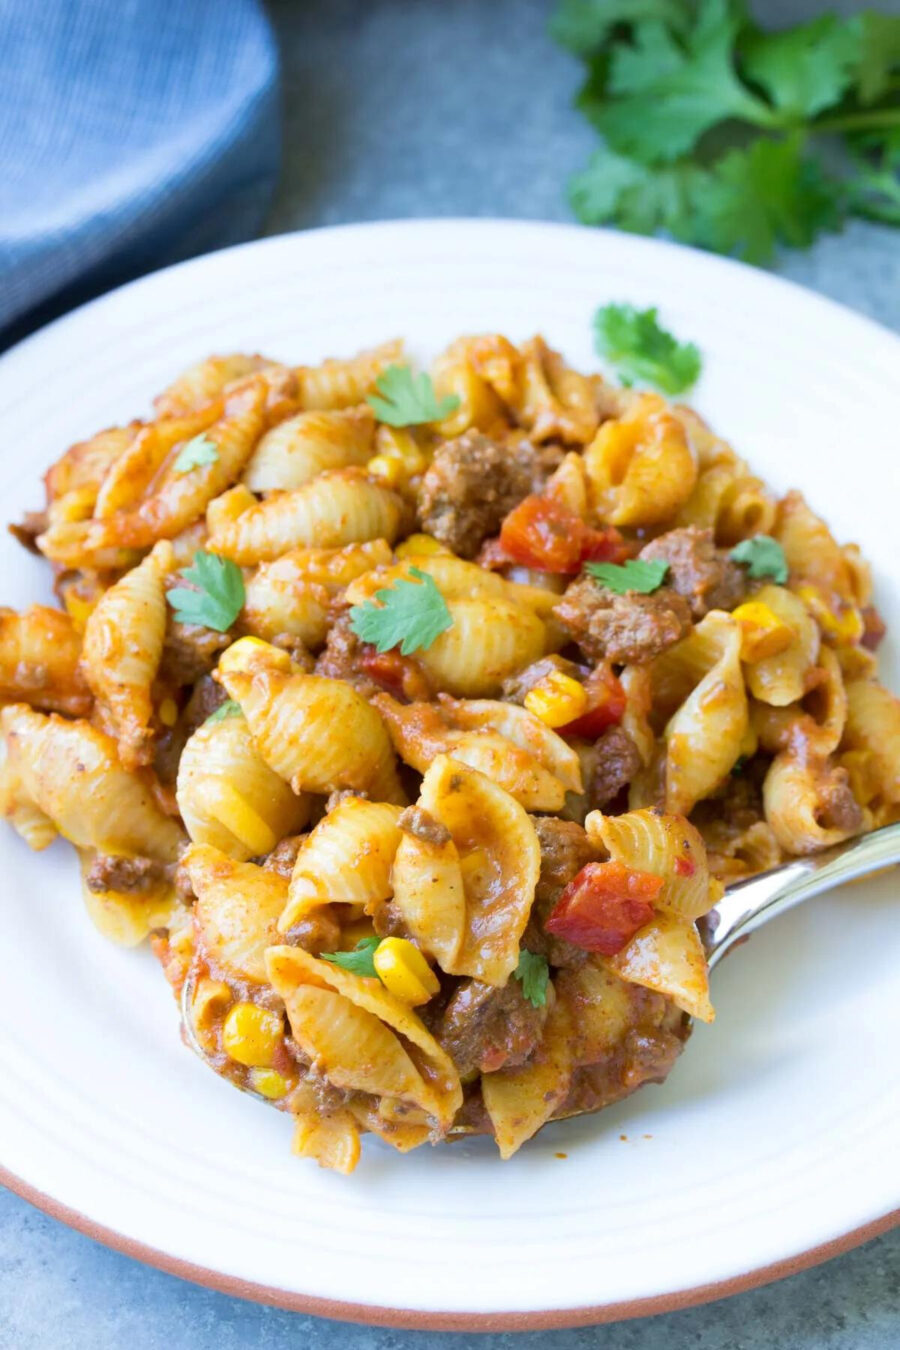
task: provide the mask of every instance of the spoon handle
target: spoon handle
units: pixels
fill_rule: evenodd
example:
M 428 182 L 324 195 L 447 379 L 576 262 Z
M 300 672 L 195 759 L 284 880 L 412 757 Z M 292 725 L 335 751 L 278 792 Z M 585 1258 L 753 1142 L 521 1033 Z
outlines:
M 802 858 L 730 886 L 714 911 L 718 918 L 708 950 L 708 959 L 710 968 L 739 941 L 765 923 L 815 895 L 862 876 L 900 862 L 900 823 L 895 823 L 810 856 Z

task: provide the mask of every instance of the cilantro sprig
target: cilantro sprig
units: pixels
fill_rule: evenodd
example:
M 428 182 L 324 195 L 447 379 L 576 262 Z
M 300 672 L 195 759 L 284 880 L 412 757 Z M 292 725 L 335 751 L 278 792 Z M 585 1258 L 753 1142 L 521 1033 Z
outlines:
M 187 442 L 176 457 L 172 466 L 175 473 L 183 475 L 195 468 L 204 466 L 216 462 L 219 458 L 219 451 L 216 443 L 207 438 L 204 433 L 200 433 Z
M 440 421 L 448 416 L 459 407 L 460 398 L 452 393 L 438 400 L 430 377 L 424 372 L 415 377 L 409 365 L 390 365 L 379 375 L 375 386 L 377 394 L 368 396 L 367 401 L 381 422 L 397 427 L 417 425 Z
M 214 724 L 227 719 L 237 716 L 242 715 L 242 709 L 240 704 L 233 699 L 227 699 L 205 719 L 204 725 Z
M 736 0 L 559 0 L 550 31 L 586 63 L 586 77 L 575 103 L 600 135 L 589 165 L 570 182 L 570 199 L 577 215 L 588 224 L 613 223 L 640 234 L 662 232 L 683 241 L 759 263 L 769 262 L 779 244 L 806 248 L 821 232 L 838 228 L 848 215 L 860 215 L 900 226 L 900 158 L 890 151 L 900 128 L 900 16 L 867 10 L 845 18 L 831 13 L 777 32 L 763 31 Z
M 379 937 L 368 937 L 360 940 L 352 951 L 344 952 L 323 953 L 320 958 L 357 975 L 377 978 L 377 974 L 374 964 L 374 955 L 380 941 Z
M 616 594 L 623 595 L 630 591 L 646 594 L 654 592 L 663 582 L 670 565 L 662 560 L 628 559 L 622 564 L 587 562 L 584 569 L 589 575 Z
M 233 561 L 201 550 L 196 553 L 193 564 L 178 574 L 190 585 L 169 590 L 167 597 L 177 620 L 182 623 L 200 625 L 222 632 L 226 631 L 232 626 L 245 601 L 245 591 L 242 571 Z
M 779 584 L 787 583 L 789 573 L 789 568 L 783 548 L 778 541 L 768 535 L 758 534 L 749 539 L 743 540 L 730 551 L 730 558 L 747 567 L 749 577 L 756 579 L 764 577 L 771 577 Z
M 350 624 L 354 633 L 364 641 L 373 643 L 380 653 L 399 646 L 401 655 L 408 655 L 417 650 L 429 648 L 439 635 L 451 627 L 453 620 L 445 600 L 432 577 L 412 565 L 408 571 L 414 580 L 398 579 L 392 586 L 376 591 L 374 599 L 352 607 L 350 611 Z
M 680 342 L 659 324 L 655 307 L 641 311 L 627 304 L 609 304 L 597 309 L 594 318 L 595 346 L 599 354 L 605 357 L 629 378 L 650 382 L 670 395 L 677 395 L 689 389 L 698 379 L 703 364 L 696 344 Z
M 520 952 L 519 961 L 513 975 L 520 981 L 524 997 L 535 1007 L 542 1007 L 546 1003 L 549 980 L 549 967 L 546 957 L 523 948 Z

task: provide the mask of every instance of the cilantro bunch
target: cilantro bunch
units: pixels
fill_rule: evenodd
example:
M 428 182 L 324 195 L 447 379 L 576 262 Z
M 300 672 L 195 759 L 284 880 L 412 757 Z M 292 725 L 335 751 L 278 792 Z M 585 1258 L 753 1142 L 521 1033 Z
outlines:
M 679 240 L 758 263 L 770 260 L 778 244 L 807 248 L 822 231 L 837 229 L 849 214 L 900 226 L 900 17 L 868 10 L 845 19 L 830 13 L 778 33 L 761 30 L 739 0 L 559 0 L 550 28 L 555 38 L 586 62 L 587 75 L 575 103 L 600 134 L 600 142 L 588 165 L 569 184 L 575 214 L 586 224 L 610 223 L 637 233 L 664 232 Z

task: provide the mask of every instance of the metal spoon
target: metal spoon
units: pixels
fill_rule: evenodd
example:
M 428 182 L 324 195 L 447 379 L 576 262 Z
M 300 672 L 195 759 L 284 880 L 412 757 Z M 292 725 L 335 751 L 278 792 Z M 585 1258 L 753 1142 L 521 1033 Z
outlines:
M 758 928 L 802 902 L 842 884 L 900 863 L 900 823 L 895 823 L 820 852 L 790 861 L 766 872 L 732 883 L 709 917 L 711 934 L 707 942 L 708 965 L 711 970 L 724 955 Z M 199 1042 L 191 1020 L 192 984 L 188 979 L 182 989 L 181 1012 L 184 1040 L 216 1072 L 215 1066 Z M 230 1079 L 238 1088 L 271 1106 L 278 1106 L 276 1102 Z M 464 1128 L 455 1128 L 453 1134 L 472 1133 Z M 576 1111 L 570 1115 L 591 1114 L 587 1111 Z

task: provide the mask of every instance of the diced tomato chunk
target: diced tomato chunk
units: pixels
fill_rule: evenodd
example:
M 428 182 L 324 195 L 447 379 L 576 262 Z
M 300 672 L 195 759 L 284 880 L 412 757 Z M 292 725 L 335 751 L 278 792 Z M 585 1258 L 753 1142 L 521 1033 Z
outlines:
M 433 697 L 433 693 L 421 667 L 411 658 L 402 656 L 396 649 L 380 653 L 373 644 L 366 643 L 361 646 L 358 664 L 361 671 L 373 681 L 395 697 L 409 701 Z
M 584 713 L 569 723 L 557 728 L 559 734 L 595 740 L 610 726 L 618 723 L 624 714 L 627 704 L 627 698 L 621 683 L 609 665 L 600 665 L 583 681 L 588 697 L 588 706 Z
M 538 494 L 531 494 L 509 513 L 503 521 L 499 537 L 499 547 L 508 560 L 530 568 L 560 574 L 576 574 L 585 560 L 621 561 L 629 551 L 618 531 L 612 527 L 596 530 L 585 524 L 578 515 L 552 498 Z
M 611 956 L 620 951 L 653 916 L 653 901 L 662 889 L 663 879 L 655 875 L 629 868 L 619 861 L 586 864 L 565 888 L 545 924 L 546 931 L 583 949 Z

